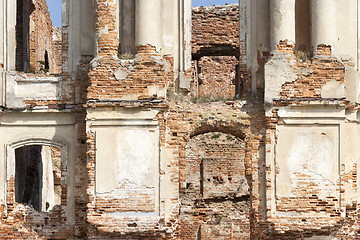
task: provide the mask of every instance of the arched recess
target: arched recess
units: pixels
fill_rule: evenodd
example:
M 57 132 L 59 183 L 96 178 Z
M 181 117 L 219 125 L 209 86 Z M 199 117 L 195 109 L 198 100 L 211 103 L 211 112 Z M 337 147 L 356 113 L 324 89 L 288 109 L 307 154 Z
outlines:
M 195 125 L 193 125 L 189 133 L 189 138 L 193 137 L 197 135 L 209 132 L 221 132 L 233 135 L 240 138 L 245 141 L 247 141 L 247 137 L 249 130 L 249 126 L 248 126 L 241 122 L 233 121 L 211 120 L 207 120 L 209 121 L 203 121 Z
M 250 237 L 250 217 L 251 207 L 250 196 L 251 176 L 245 173 L 249 172 L 250 164 L 245 164 L 250 160 L 246 152 L 249 139 L 247 136 L 247 127 L 241 123 L 237 122 L 213 121 L 204 121 L 193 128 L 189 135 L 186 144 L 184 144 L 185 151 L 181 160 L 181 165 L 180 176 L 182 184 L 180 199 L 181 201 L 180 218 L 181 220 L 180 235 L 186 234 L 195 239 L 217 239 L 217 235 L 222 237 L 218 239 L 233 239 L 231 238 L 235 235 L 244 239 Z
M 68 173 L 68 164 L 69 160 L 68 158 L 70 150 L 70 143 L 62 139 L 56 138 L 51 138 L 35 137 L 33 138 L 25 138 L 16 140 L 11 143 L 6 145 L 5 151 L 6 161 L 6 171 L 5 178 L 6 186 L 5 190 L 8 197 L 6 203 L 5 214 L 9 214 L 13 209 L 15 202 L 16 197 L 15 194 L 15 183 L 16 161 L 16 150 L 23 147 L 32 146 L 45 146 L 59 148 L 61 152 L 61 195 L 60 216 L 63 217 L 64 215 L 66 220 L 71 213 L 67 208 L 69 201 L 69 178 L 67 177 Z
M 201 121 L 196 123 L 189 126 L 190 128 L 184 138 L 185 142 L 180 150 L 185 154 L 185 146 L 186 142 L 190 140 L 193 137 L 197 135 L 206 133 L 211 132 L 221 132 L 233 135 L 243 140 L 245 144 L 245 148 L 248 149 L 247 145 L 248 145 L 250 140 L 249 137 L 249 133 L 250 129 L 249 126 L 241 122 L 234 121 L 212 120 L 205 121 Z M 179 163 L 179 173 L 180 171 L 179 188 L 180 192 L 183 192 L 186 186 L 184 176 L 186 161 L 184 154 L 180 154 Z M 251 180 L 251 153 L 247 151 L 245 153 L 245 168 L 247 179 L 250 184 Z

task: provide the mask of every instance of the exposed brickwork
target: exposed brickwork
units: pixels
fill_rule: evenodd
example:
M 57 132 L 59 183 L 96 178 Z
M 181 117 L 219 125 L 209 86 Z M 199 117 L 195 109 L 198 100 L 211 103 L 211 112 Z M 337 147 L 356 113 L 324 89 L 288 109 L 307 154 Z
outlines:
M 223 56 L 227 55 L 234 56 L 239 56 L 239 8 L 237 4 L 233 4 L 229 5 L 200 7 L 194 7 L 192 11 L 192 38 L 191 42 L 192 50 L 192 54 L 198 59 L 202 56 Z
M 237 58 L 241 53 L 239 38 L 239 6 L 236 4 L 210 7 L 194 7 L 192 10 L 192 39 L 191 43 L 193 60 L 193 74 L 191 88 L 192 95 L 201 99 L 231 99 L 236 96 L 241 97 L 244 91 L 249 86 L 244 86 L 244 70 L 239 68 L 239 62 Z M 242 50 L 244 54 L 245 49 L 245 44 L 241 42 Z
M 124 60 L 118 61 L 109 59 L 105 61 L 105 57 L 99 61 L 99 67 L 94 68 L 90 73 L 90 78 L 91 84 L 88 89 L 88 99 L 95 100 L 113 100 L 128 96 L 128 100 L 133 95 L 132 99 L 136 98 L 140 100 L 146 99 L 163 98 L 165 97 L 149 95 L 149 87 L 155 86 L 161 89 L 166 89 L 167 83 L 169 82 L 168 75 L 170 72 L 170 62 L 161 57 L 155 50 L 155 48 L 150 46 L 137 47 L 137 57 L 133 60 Z M 113 73 L 118 70 L 128 73 L 126 79 L 117 80 Z M 114 67 L 109 68 L 109 64 Z
M 186 146 L 186 188 L 181 198 L 182 203 L 181 212 L 181 231 L 180 235 L 182 239 L 250 239 L 250 217 L 249 212 L 250 208 L 249 193 L 249 189 L 245 175 L 245 149 L 243 141 L 231 135 L 215 132 L 198 135 L 189 140 Z
M 279 93 L 270 105 L 265 106 L 261 94 L 264 88 L 265 67 L 272 55 L 261 45 L 255 55 L 257 59 L 256 79 L 252 82 L 251 71 L 247 68 L 246 43 L 239 41 L 239 12 L 238 5 L 193 8 L 193 30 L 192 49 L 193 67 L 184 74 L 192 80 L 189 97 L 176 92 L 174 65 L 174 55 L 162 56 L 153 45 L 139 46 L 134 59 L 120 60 L 117 56 L 119 47 L 116 28 L 116 0 L 95 0 L 95 34 L 97 38 L 97 51 L 94 56 L 82 56 L 76 64 L 76 74 L 70 77 L 68 61 L 69 37 L 69 26 L 54 34 L 54 62 L 58 62 L 61 47 L 62 63 L 55 66 L 54 74 L 62 72 L 61 99 L 56 101 L 25 101 L 27 112 L 37 106 L 48 107 L 48 111 L 68 111 L 74 114 L 75 144 L 71 165 L 60 163 L 61 153 L 60 148 L 51 147 L 53 163 L 61 167 L 54 168 L 56 184 L 61 184 L 61 203 L 48 212 L 35 211 L 32 206 L 15 202 L 15 176 L 8 176 L 6 184 L 6 205 L 0 205 L 0 239 L 249 239 L 301 239 L 330 236 L 337 239 L 359 239 L 359 205 L 356 201 L 345 203 L 347 196 L 345 185 L 357 191 L 357 164 L 355 159 L 350 166 L 339 164 L 339 181 L 333 184 L 334 189 L 325 199 L 318 195 L 322 183 L 312 176 L 296 171 L 292 184 L 296 184 L 291 197 L 276 195 L 273 188 L 281 169 L 264 155 L 272 154 L 280 138 L 278 125 L 286 125 L 286 121 L 280 117 L 281 107 L 305 105 L 319 100 L 346 110 L 357 109 L 345 99 L 321 99 L 321 89 L 332 80 L 345 85 L 346 63 L 333 57 L 329 46 L 319 45 L 315 58 L 300 59 L 294 51 L 295 45 L 287 41 L 279 42 L 277 57 L 286 56 L 288 67 L 297 78 L 279 85 Z M 148 121 L 159 129 L 159 158 L 164 160 L 159 168 L 159 197 L 151 187 L 143 186 L 130 188 L 120 185 L 112 192 L 96 193 L 96 168 L 102 159 L 97 159 L 98 146 L 96 124 L 102 121 L 111 121 L 106 117 L 98 121 L 96 114 L 105 111 L 118 117 L 114 126 L 122 128 L 129 119 L 135 129 L 138 118 L 123 119 L 122 111 L 139 113 L 156 112 Z M 34 17 L 39 16 L 36 29 L 47 33 L 30 37 L 31 62 L 35 64 L 40 59 L 46 37 L 50 32 L 45 0 L 40 0 L 34 4 Z M 237 94 L 247 100 L 192 103 L 190 95 L 213 99 L 233 98 Z M 74 219 L 68 224 L 68 209 L 74 209 Z M 256 96 L 248 95 L 254 88 L 260 93 Z M 72 189 L 68 188 L 67 180 L 72 182 Z M 31 1 L 19 2 L 23 7 Z M 350 124 L 349 120 L 343 120 L 342 125 Z M 158 212 L 153 212 L 158 200 Z
M 279 50 L 282 52 L 286 52 L 292 54 L 292 58 L 289 59 L 295 60 L 295 64 L 291 66 L 297 73 L 298 77 L 295 81 L 286 83 L 282 85 L 282 90 L 280 93 L 280 99 L 287 99 L 312 98 L 321 99 L 321 89 L 328 81 L 336 80 L 340 86 L 340 84 L 344 84 L 345 70 L 345 64 L 336 59 L 331 57 L 331 51 L 329 46 L 321 45 L 317 47 L 320 58 L 299 60 L 294 53 L 294 44 L 288 44 L 286 40 L 284 43 L 279 44 Z
M 34 67 L 36 72 L 41 72 L 41 68 L 46 68 L 46 65 L 42 65 L 39 61 L 43 61 L 46 62 L 46 58 L 45 56 L 47 51 L 47 58 L 49 66 L 49 73 L 55 73 L 54 51 L 53 38 L 52 39 L 53 33 L 53 29 L 52 22 L 50 18 L 50 14 L 48 10 L 47 4 L 45 0 L 39 0 L 35 2 L 35 9 L 30 17 L 30 19 L 34 25 L 32 29 L 31 36 L 32 34 L 30 46 L 33 44 L 36 46 L 31 48 L 36 50 L 30 54 L 36 56 L 31 58 L 35 60 L 35 62 L 31 61 L 30 66 Z M 41 32 L 43 34 L 37 34 Z
M 311 63 L 308 61 L 304 63 L 300 63 L 296 68 L 300 70 L 302 69 L 306 69 L 306 75 L 301 76 L 293 82 L 283 84 L 282 89 L 280 96 L 281 99 L 287 99 L 310 98 L 321 98 L 321 88 L 328 82 L 332 80 L 336 80 L 340 84 L 344 84 L 344 76 L 345 66 L 340 62 L 333 59 L 325 60 L 314 59 Z
M 202 57 L 198 64 L 199 68 L 201 71 L 199 75 L 199 96 L 200 98 L 204 97 L 212 99 L 231 99 L 235 97 L 235 85 L 237 78 L 236 67 L 238 64 L 238 60 L 234 57 L 230 57 L 224 56 L 222 57 Z
M 53 73 L 56 74 L 60 74 L 62 70 L 62 33 L 61 28 L 57 27 L 53 27 L 53 35 L 54 53 L 54 68 Z
M 285 197 L 277 196 L 275 206 L 270 204 L 270 199 L 268 199 L 267 208 L 268 220 L 272 225 L 266 224 L 262 226 L 264 230 L 260 235 L 260 239 L 304 239 L 308 237 L 319 236 L 332 236 L 341 239 L 346 236 L 344 239 L 358 239 L 358 230 L 357 223 L 353 219 L 356 215 L 354 211 L 357 207 L 356 202 L 349 206 L 344 206 L 344 201 L 346 192 L 344 182 L 351 182 L 354 189 L 357 188 L 352 184 L 357 181 L 356 176 L 352 174 L 358 169 L 356 165 L 350 166 L 346 172 L 344 166 L 339 167 L 339 178 L 336 183 L 331 183 L 329 185 L 310 174 L 305 174 L 301 171 L 292 174 L 292 183 L 293 189 L 290 197 Z M 341 107 L 348 105 L 348 101 L 336 99 L 323 99 L 321 96 L 321 90 L 327 82 L 335 80 L 339 85 L 344 84 L 346 65 L 335 58 L 331 57 L 331 46 L 319 45 L 317 49 L 317 57 L 304 59 L 300 59 L 294 51 L 294 45 L 284 41 L 279 44 L 278 49 L 279 51 L 290 55 L 289 62 L 289 66 L 297 75 L 297 79 L 292 82 L 287 82 L 283 84 L 279 96 L 279 100 L 274 101 L 271 113 L 267 118 L 266 137 L 267 153 L 271 154 L 270 146 L 272 146 L 272 141 L 277 142 L 279 137 L 278 128 L 278 124 L 284 124 L 284 121 L 279 116 L 278 110 L 282 107 L 296 105 L 306 106 L 314 101 L 321 101 L 331 104 L 335 104 Z M 271 194 L 274 179 L 266 178 L 267 194 Z M 280 170 L 279 166 L 272 166 L 270 165 L 277 176 Z M 281 217 L 270 217 L 272 211 L 276 211 Z M 266 168 L 267 176 L 272 176 L 271 168 Z M 334 188 L 332 191 L 326 192 L 326 197 L 322 197 L 329 188 Z M 344 221 L 345 214 L 347 216 Z

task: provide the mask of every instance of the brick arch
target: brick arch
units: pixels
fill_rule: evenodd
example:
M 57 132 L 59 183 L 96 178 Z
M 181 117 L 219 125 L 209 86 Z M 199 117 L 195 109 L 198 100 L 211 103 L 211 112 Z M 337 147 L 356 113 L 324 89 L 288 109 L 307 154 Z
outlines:
M 185 147 L 188 141 L 192 138 L 198 135 L 210 132 L 220 132 L 232 135 L 238 137 L 244 141 L 245 145 L 245 165 L 246 177 L 250 185 L 252 180 L 251 175 L 252 170 L 251 167 L 251 154 L 252 149 L 250 146 L 251 140 L 250 127 L 244 123 L 236 121 L 214 120 L 208 120 L 206 121 L 201 121 L 194 123 L 190 126 L 190 130 L 186 133 L 183 139 L 184 143 L 185 144 L 181 144 L 180 151 L 184 153 L 179 155 L 179 182 L 180 192 L 182 192 L 185 186 L 185 182 L 184 173 L 186 165 L 186 160 Z M 250 193 L 251 195 L 251 188 Z
M 252 178 L 250 172 L 251 165 L 249 159 L 251 159 L 251 152 L 249 145 L 251 141 L 251 136 L 249 126 L 241 122 L 234 121 L 212 120 L 208 120 L 195 123 L 190 126 L 190 129 L 183 145 L 184 154 L 180 154 L 180 193 L 184 194 L 185 200 L 190 198 L 192 189 L 189 196 L 187 183 L 189 170 L 187 166 L 195 167 L 190 172 L 202 171 L 201 175 L 204 179 L 200 176 L 200 194 L 204 197 L 205 201 L 222 201 L 225 199 L 232 199 L 233 203 L 232 207 L 238 204 L 244 204 L 244 209 L 248 209 L 248 212 L 244 211 L 243 214 L 248 217 L 236 219 L 236 227 L 242 228 L 247 231 L 246 234 L 250 236 L 251 221 L 250 220 L 252 215 L 251 204 L 251 198 L 252 190 L 251 186 Z M 210 199 L 206 197 L 204 188 L 205 184 L 205 177 L 204 169 L 207 169 L 204 159 L 200 162 L 193 162 L 194 159 L 188 158 L 186 147 L 194 137 L 211 132 L 219 132 L 237 137 L 242 140 L 244 144 L 244 148 L 241 148 L 243 152 L 243 157 L 239 157 L 239 162 L 234 162 L 230 161 L 229 166 L 233 166 L 227 169 L 238 169 L 234 166 L 243 164 L 241 169 L 245 168 L 244 175 L 240 174 L 237 177 L 244 179 L 248 187 L 248 192 L 244 192 L 238 196 L 231 192 L 225 197 L 222 195 L 225 193 L 221 193 L 218 197 L 216 192 L 214 196 L 210 195 Z M 187 213 L 180 210 L 179 220 L 180 222 L 179 235 L 185 235 L 185 233 L 192 238 L 199 237 L 202 228 L 206 221 L 201 223 L 196 221 L 196 219 L 188 219 Z M 212 169 L 216 169 L 220 166 L 226 169 L 227 164 L 223 164 L 229 160 L 226 156 L 224 159 L 216 163 Z M 210 219 L 212 218 L 211 214 L 205 214 L 204 217 Z M 236 174 L 232 174 L 231 177 L 233 182 Z M 194 224 L 189 224 L 188 221 L 194 221 Z M 212 198 L 217 200 L 209 200 Z M 225 180 L 227 174 L 225 173 Z M 234 212 L 236 216 L 237 211 Z M 212 234 L 204 237 L 208 237 Z
M 207 121 L 203 121 L 197 124 L 194 124 L 191 129 L 188 135 L 189 139 L 197 135 L 206 133 L 211 132 L 221 132 L 233 135 L 240 138 L 245 141 L 246 141 L 247 137 L 249 134 L 249 127 L 244 124 L 240 122 L 234 121 L 213 120 L 209 120 Z

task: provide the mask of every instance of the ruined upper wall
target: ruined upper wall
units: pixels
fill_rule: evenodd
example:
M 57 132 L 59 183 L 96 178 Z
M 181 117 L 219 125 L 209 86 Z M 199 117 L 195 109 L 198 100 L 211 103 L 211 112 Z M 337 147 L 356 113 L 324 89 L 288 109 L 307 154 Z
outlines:
M 35 8 L 30 17 L 30 67 L 34 68 L 35 72 L 41 72 L 43 67 L 48 68 L 50 73 L 54 73 L 55 69 L 54 49 L 53 42 L 53 28 L 49 10 L 47 5 L 46 0 L 35 0 Z M 47 60 L 49 65 L 45 67 L 44 64 L 41 64 L 40 61 L 47 62 Z
M 239 56 L 239 4 L 232 4 L 230 5 L 225 5 L 201 7 L 194 7 L 192 11 L 192 39 L 191 43 L 192 47 L 192 53 L 193 57 L 198 58 L 202 56 L 223 56 L 227 55 L 234 56 Z
M 47 4 L 45 0 L 17 0 L 16 5 L 15 39 L 16 44 L 15 55 L 15 69 L 10 69 L 22 72 L 34 73 L 45 72 L 45 68 L 46 70 L 54 73 L 54 65 L 52 32 L 53 32 L 51 19 Z
M 62 69 L 62 65 L 61 67 L 62 61 L 62 32 L 61 28 L 57 27 L 53 27 L 53 35 L 54 53 L 54 73 L 60 74 Z

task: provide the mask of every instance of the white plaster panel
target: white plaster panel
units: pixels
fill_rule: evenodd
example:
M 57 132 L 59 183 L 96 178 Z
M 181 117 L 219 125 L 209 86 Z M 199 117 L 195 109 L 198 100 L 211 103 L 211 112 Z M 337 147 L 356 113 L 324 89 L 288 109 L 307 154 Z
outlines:
M 337 43 L 337 25 L 336 27 L 337 11 L 336 0 L 317 0 L 315 1 L 311 1 L 311 20 L 312 24 L 311 33 L 311 41 L 313 49 L 316 50 L 316 47 L 320 44 L 324 44 L 332 46 L 332 55 L 337 53 L 336 49 Z
M 6 38 L 6 65 L 5 69 L 8 70 L 15 70 L 15 66 L 16 52 L 15 54 L 16 45 L 15 36 L 16 36 L 15 32 L 16 20 L 16 10 L 17 8 L 16 1 L 12 0 L 5 0 L 6 15 L 6 34 L 5 38 Z
M 7 107 L 24 107 L 24 104 L 23 100 L 58 100 L 60 97 L 60 77 L 50 77 L 46 76 L 42 77 L 29 77 L 24 74 L 16 74 L 15 72 L 11 72 L 6 74 L 6 103 Z
M 96 193 L 102 193 L 109 192 L 125 185 L 131 185 L 135 187 L 139 187 L 158 188 L 159 168 L 159 132 L 158 127 L 151 126 L 147 127 L 123 127 L 116 126 L 112 127 L 96 127 Z
M 339 179 L 339 127 L 336 125 L 327 125 L 309 126 L 294 125 L 292 126 L 278 126 L 278 139 L 276 149 L 276 165 L 278 173 L 276 177 L 276 194 L 277 198 L 286 197 L 296 197 L 298 192 L 296 187 L 303 186 L 305 181 L 301 176 L 307 175 L 306 179 L 311 183 L 313 187 L 317 184 L 318 198 L 325 198 L 331 196 L 339 197 L 339 193 L 337 183 Z
M 33 83 L 19 82 L 15 87 L 14 91 L 16 95 L 20 98 L 34 100 L 32 99 L 43 100 L 57 100 L 60 94 L 59 92 L 60 88 L 59 83 L 52 83 L 48 82 L 38 83 Z
M 332 119 L 339 118 L 345 118 L 345 108 L 341 106 L 335 104 L 331 105 L 326 101 L 324 103 L 314 104 L 312 105 L 308 104 L 300 106 L 290 106 L 279 108 L 279 109 L 278 113 L 280 118 L 286 118 L 285 122 L 289 120 L 286 119 L 303 118 L 301 119 L 307 120 L 304 118 L 319 118 L 319 120 L 324 121 L 324 118 Z M 301 120 L 297 119 L 296 121 L 300 121 Z
M 136 46 L 146 45 L 149 44 L 156 47 L 156 50 L 160 52 L 161 42 L 160 38 L 161 34 L 160 28 L 161 26 L 160 22 L 161 18 L 161 2 L 157 0 L 135 0 L 135 19 L 136 17 L 135 26 L 135 42 Z
M 321 97 L 324 98 L 344 98 L 345 96 L 345 89 L 344 84 L 340 84 L 338 81 L 334 80 L 327 82 L 326 84 L 322 86 L 321 91 Z
M 162 5 L 163 13 L 161 16 L 162 22 L 161 20 L 162 36 L 162 43 L 164 50 L 163 48 L 165 55 L 166 53 L 170 54 L 173 53 L 173 47 L 175 42 L 174 39 L 174 33 L 176 30 L 174 27 L 176 23 L 175 22 L 176 18 L 173 17 L 176 16 L 175 7 L 176 1 L 174 1 L 162 0 Z
M 279 43 L 279 41 L 288 40 L 291 42 L 295 42 L 295 0 L 270 0 L 270 24 L 271 32 L 270 36 L 271 40 L 271 51 L 276 50 Z
M 52 165 L 51 150 L 50 146 L 43 146 L 42 149 L 41 154 L 43 170 L 42 176 L 41 189 L 41 211 L 45 212 L 48 211 L 52 210 L 55 200 L 54 189 L 54 182 Z M 48 208 L 47 204 L 49 204 Z

